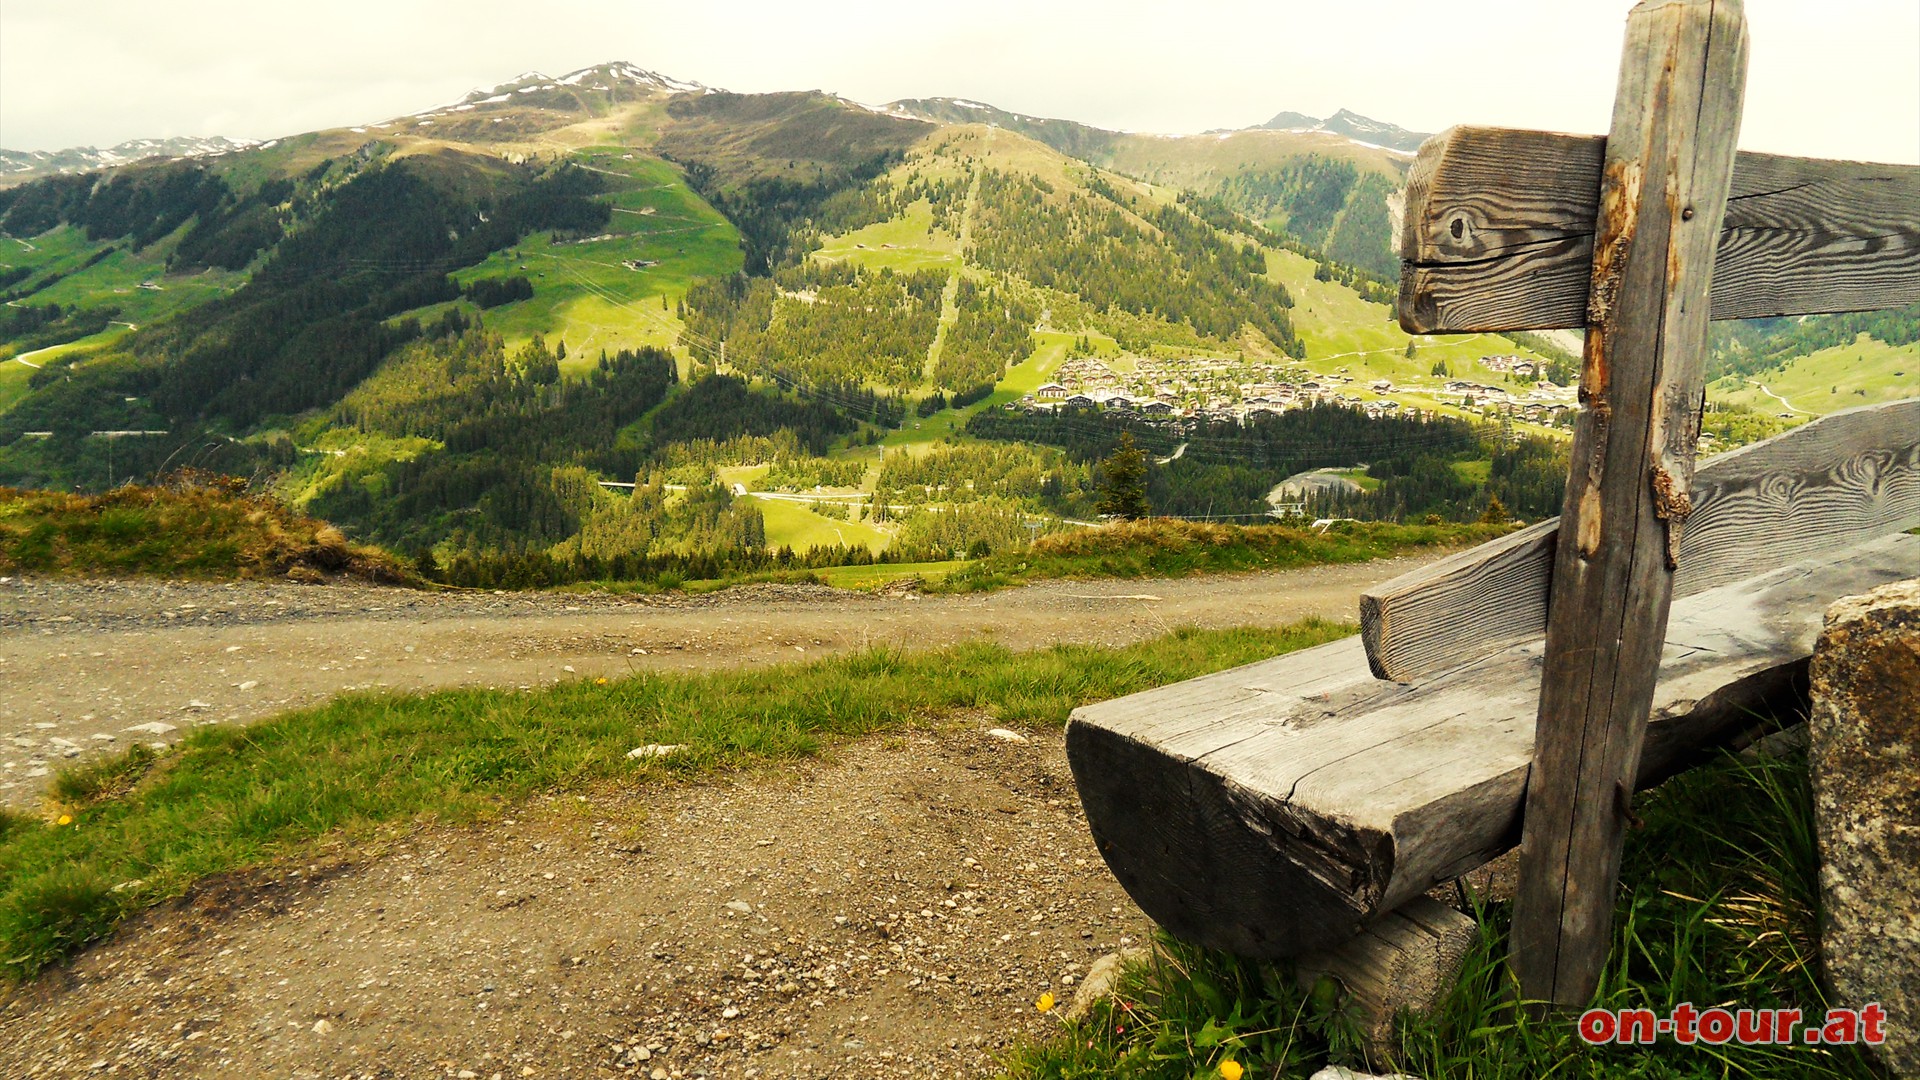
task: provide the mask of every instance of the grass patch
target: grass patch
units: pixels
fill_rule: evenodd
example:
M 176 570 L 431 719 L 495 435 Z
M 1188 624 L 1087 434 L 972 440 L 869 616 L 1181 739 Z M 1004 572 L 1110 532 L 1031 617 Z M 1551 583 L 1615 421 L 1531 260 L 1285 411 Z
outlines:
M 869 523 L 831 517 L 814 512 L 808 504 L 785 499 L 755 499 L 750 503 L 762 512 L 767 546 L 774 549 L 786 547 L 802 553 L 814 547 L 863 547 L 876 552 L 884 550 L 891 541 L 891 535 Z
M 1628 835 L 1608 969 L 1593 1003 L 1606 1008 L 1646 1008 L 1663 1015 L 1682 1002 L 1743 1008 L 1800 1008 L 1817 1021 L 1829 1005 L 1816 977 L 1817 868 L 1806 760 L 1805 754 L 1748 762 L 1729 755 L 1675 779 L 1641 800 L 1646 827 Z M 1106 1077 L 1177 1078 L 1220 1076 L 1222 1061 L 1233 1060 L 1250 1078 L 1304 1078 L 1327 1063 L 1367 1067 L 1331 982 L 1304 993 L 1282 965 L 1258 963 L 1164 942 L 1164 955 L 1122 980 L 1119 996 L 1052 1040 L 1015 1050 L 1006 1075 L 1017 1080 Z M 1636 1077 L 1688 1080 L 1715 1078 L 1869 1078 L 1878 1076 L 1861 1050 L 1846 1047 L 1681 1045 L 1668 1038 L 1650 1046 L 1588 1047 L 1578 1039 L 1572 1016 L 1533 1020 L 1517 1007 L 1505 964 L 1509 907 L 1502 903 L 1476 906 L 1482 933 L 1448 999 L 1431 1019 L 1402 1019 L 1403 1052 L 1397 1061 L 1371 1063 L 1433 1080 Z
M 1744 404 L 1768 415 L 1787 414 L 1797 420 L 1859 406 L 1920 396 L 1920 342 L 1896 347 L 1863 334 L 1853 342 L 1823 349 L 1785 363 L 1778 369 L 1745 376 L 1726 376 L 1710 385 L 1712 400 Z
M 0 488 L 0 570 L 79 575 L 146 575 L 223 580 L 239 577 L 292 576 L 315 580 L 334 573 L 387 583 L 408 583 L 412 576 L 386 551 L 350 542 L 335 526 L 300 514 L 271 499 L 244 494 L 244 480 L 181 471 L 159 486 L 128 485 L 97 496 Z
M 1367 561 L 1415 549 L 1479 543 L 1510 531 L 1511 527 L 1471 524 L 1405 525 L 1377 522 L 1338 522 L 1322 531 L 1300 526 L 1276 525 L 1246 526 L 1156 519 L 1112 524 L 1042 537 L 1025 551 L 991 556 L 954 571 L 930 588 L 934 591 L 981 591 L 1041 578 L 1176 577 L 1196 574 L 1291 568 L 1315 564 Z
M 890 563 L 825 568 L 816 572 L 825 583 L 834 587 L 853 590 L 875 590 L 906 579 L 918 579 L 924 582 L 937 582 L 967 563 L 962 561 L 947 560 L 931 562 Z
M 700 675 L 646 674 L 610 683 L 581 681 L 526 693 L 458 689 L 426 695 L 355 695 L 244 727 L 201 727 L 152 766 L 123 793 L 71 811 L 70 824 L 0 823 L 0 971 L 24 979 L 108 933 L 124 917 L 183 892 L 196 881 L 425 821 L 464 822 L 485 819 L 532 793 L 639 781 L 814 754 L 833 740 L 898 728 L 963 709 L 984 710 L 1008 725 L 1060 725 L 1073 707 L 1326 642 L 1353 632 L 1350 626 L 1310 620 L 1285 627 L 1210 631 L 1187 630 L 1121 648 L 1062 646 L 1019 654 L 985 642 L 926 652 L 870 650 L 807 663 Z M 138 768 L 127 755 L 59 783 L 61 791 L 100 792 Z M 626 751 L 645 743 L 684 744 L 685 752 L 644 762 L 627 759 Z

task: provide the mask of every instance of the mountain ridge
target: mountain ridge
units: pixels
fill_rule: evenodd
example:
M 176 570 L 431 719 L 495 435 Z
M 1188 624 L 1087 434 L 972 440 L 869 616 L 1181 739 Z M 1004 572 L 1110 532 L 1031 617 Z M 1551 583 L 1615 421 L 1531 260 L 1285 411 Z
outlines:
M 1325 120 L 1285 110 L 1263 124 L 1198 133 L 1150 133 L 1110 129 L 1070 119 L 1032 115 L 965 98 L 946 96 L 902 98 L 879 106 L 836 95 L 828 95 L 850 106 L 880 115 L 945 124 L 982 122 L 1020 132 L 1068 155 L 1101 163 L 1129 140 L 1198 138 L 1236 131 L 1269 131 L 1336 136 L 1363 147 L 1408 153 L 1428 136 L 1342 109 Z M 490 87 L 475 88 L 455 101 L 378 120 L 340 126 L 360 135 L 410 121 L 415 126 L 431 126 L 458 114 L 511 103 L 538 104 L 544 96 L 600 92 L 617 99 L 634 89 L 667 95 L 728 93 L 725 89 L 678 77 L 616 59 L 554 77 L 533 69 Z M 215 155 L 277 143 L 293 133 L 266 140 L 213 136 L 131 140 L 106 149 L 83 145 L 51 151 L 17 151 L 0 148 L 0 184 L 14 184 L 46 176 L 111 168 L 156 157 L 169 160 Z
M 217 155 L 262 145 L 259 141 L 215 135 L 172 137 L 163 139 L 143 138 L 129 140 L 105 149 L 92 146 L 75 146 L 52 151 L 17 151 L 0 148 L 0 181 L 62 173 L 74 173 L 114 167 L 156 157 L 172 160 L 183 158 Z
M 1373 119 L 1341 107 L 1329 118 L 1322 119 L 1295 112 L 1283 111 L 1256 128 L 1263 130 L 1279 130 L 1297 132 L 1325 132 L 1342 136 L 1357 142 L 1409 154 L 1417 150 L 1421 143 L 1431 137 L 1431 133 L 1414 132 L 1390 123 Z

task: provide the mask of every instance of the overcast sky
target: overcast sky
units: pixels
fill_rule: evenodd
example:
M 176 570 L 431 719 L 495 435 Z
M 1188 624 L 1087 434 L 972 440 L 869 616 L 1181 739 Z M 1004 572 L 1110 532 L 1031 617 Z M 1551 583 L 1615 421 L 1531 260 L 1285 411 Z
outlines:
M 966 3 L 836 0 L 713 3 L 621 0 L 466 0 L 460 3 L 347 0 L 295 5 L 263 0 L 0 0 L 0 146 L 17 150 L 112 144 L 132 138 L 216 134 L 260 139 L 416 112 L 535 69 L 554 75 L 613 59 L 743 92 L 820 88 L 872 103 L 943 94 L 1130 131 L 1187 132 L 1255 124 L 1284 109 L 1324 116 L 1342 107 L 1421 131 L 1467 122 L 1597 132 L 1607 129 L 1627 0 L 1189 0 L 1173 3 L 971 0 Z M 1920 163 L 1920 0 L 1747 0 L 1753 39 L 1743 149 Z

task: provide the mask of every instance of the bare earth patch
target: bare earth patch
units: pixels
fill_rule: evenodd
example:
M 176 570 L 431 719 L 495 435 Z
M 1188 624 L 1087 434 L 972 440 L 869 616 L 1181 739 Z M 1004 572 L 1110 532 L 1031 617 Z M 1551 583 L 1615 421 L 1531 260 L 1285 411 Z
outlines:
M 254 1077 L 956 1077 L 989 1072 L 1009 1040 L 1043 1034 L 1057 1023 L 1032 1004 L 1046 990 L 1064 1000 L 1093 959 L 1146 936 L 1148 924 L 1099 862 L 1079 811 L 1058 732 L 1031 733 L 1024 744 L 988 736 L 982 721 L 847 744 L 817 761 L 705 782 L 544 798 L 485 828 L 422 828 L 378 854 L 341 852 L 328 861 L 209 886 L 124 928 L 114 939 L 0 1000 L 0 1073 L 23 1076 Z

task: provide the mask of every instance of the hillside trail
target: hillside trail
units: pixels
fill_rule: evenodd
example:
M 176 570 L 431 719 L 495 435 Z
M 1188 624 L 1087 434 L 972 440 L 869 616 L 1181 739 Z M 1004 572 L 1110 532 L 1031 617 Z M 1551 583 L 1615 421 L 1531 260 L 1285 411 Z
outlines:
M 1145 940 L 1151 928 L 1100 862 L 1079 811 L 1059 731 L 1003 739 L 983 713 L 832 746 L 816 758 L 691 781 L 542 796 L 482 826 L 423 825 L 394 840 L 208 882 L 28 985 L 0 991 L 0 1076 L 642 1078 L 990 1076 L 1011 1045 L 1060 1030 L 1034 1003 L 1049 991 L 1064 1001 L 1099 956 Z M 703 597 L 631 598 L 561 594 L 437 594 L 366 587 L 17 580 L 0 583 L 0 674 L 8 688 L 5 725 L 20 753 L 6 773 L 16 799 L 33 803 L 42 783 L 24 764 L 58 765 L 54 737 L 86 756 L 131 739 L 176 739 L 196 723 L 239 723 L 353 688 L 539 684 L 640 670 L 696 671 L 809 657 L 870 645 L 925 648 L 985 637 L 1019 650 L 1059 642 L 1124 644 L 1186 625 L 1219 627 L 1353 615 L 1359 590 L 1422 562 L 1414 557 L 1285 572 L 1145 581 L 1052 582 L 983 595 L 854 594 L 812 587 L 760 586 Z

